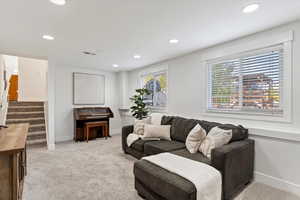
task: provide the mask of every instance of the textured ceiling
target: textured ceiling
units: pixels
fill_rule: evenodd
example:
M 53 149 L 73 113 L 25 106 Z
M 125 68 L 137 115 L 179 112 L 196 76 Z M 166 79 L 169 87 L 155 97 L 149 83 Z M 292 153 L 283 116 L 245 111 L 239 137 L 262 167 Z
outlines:
M 257 12 L 250 14 L 242 14 L 242 8 L 253 1 L 245 0 L 95 0 L 68 0 L 66 6 L 57 6 L 46 0 L 0 0 L 0 17 L 1 21 L 0 36 L 0 53 L 39 58 L 45 58 L 69 65 L 110 70 L 114 70 L 111 64 L 118 64 L 120 70 L 140 67 L 184 54 L 196 50 L 253 33 L 291 21 L 296 20 L 300 15 L 300 0 L 257 0 L 261 7 Z M 45 33 L 55 37 L 55 41 L 46 41 L 41 38 Z M 82 50 L 96 52 L 97 56 L 89 56 L 82 54 Z M 181 42 L 172 45 L 167 42 L 173 38 L 177 38 Z M 143 57 L 138 60 L 133 59 L 133 54 L 139 54 Z

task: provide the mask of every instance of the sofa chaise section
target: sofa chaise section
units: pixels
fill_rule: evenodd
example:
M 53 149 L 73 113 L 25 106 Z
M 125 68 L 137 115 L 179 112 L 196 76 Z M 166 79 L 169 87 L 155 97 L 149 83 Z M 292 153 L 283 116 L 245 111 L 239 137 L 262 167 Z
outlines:
M 189 181 L 183 178 L 176 174 L 170 172 L 164 169 L 145 160 L 138 160 L 134 165 L 135 184 L 135 188 L 138 192 L 139 195 L 143 197 L 147 200 L 196 200 L 196 189 L 194 185 Z

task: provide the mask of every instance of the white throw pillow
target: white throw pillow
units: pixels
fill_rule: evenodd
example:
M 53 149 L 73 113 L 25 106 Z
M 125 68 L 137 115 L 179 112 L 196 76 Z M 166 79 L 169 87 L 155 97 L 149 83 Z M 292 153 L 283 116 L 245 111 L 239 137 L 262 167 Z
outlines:
M 144 134 L 142 139 L 145 138 L 158 138 L 162 139 L 171 140 L 170 135 L 170 130 L 171 126 L 169 125 L 153 125 L 145 124 L 144 129 Z
M 161 125 L 161 120 L 164 115 L 165 114 L 159 113 L 153 113 L 150 115 L 151 119 L 151 124 L 156 125 Z
M 205 138 L 206 137 L 206 133 L 205 129 L 203 129 L 198 123 L 189 133 L 186 140 L 185 145 L 189 152 L 193 154 L 197 152 L 201 144 Z
M 225 130 L 218 127 L 213 127 L 209 132 L 207 136 L 204 140 L 200 146 L 199 151 L 203 153 L 206 157 L 211 158 L 211 153 L 212 149 L 220 147 L 226 144 L 231 140 L 232 136 L 232 130 Z
M 134 128 L 134 133 L 138 135 L 143 135 L 144 133 L 144 128 L 145 124 L 149 124 L 150 122 L 150 118 L 145 118 L 141 120 L 135 119 Z

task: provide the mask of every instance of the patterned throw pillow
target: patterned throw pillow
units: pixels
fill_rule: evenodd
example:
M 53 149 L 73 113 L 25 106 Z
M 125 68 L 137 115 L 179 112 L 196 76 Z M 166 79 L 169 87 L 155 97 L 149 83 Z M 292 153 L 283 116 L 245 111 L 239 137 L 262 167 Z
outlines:
M 144 133 L 144 128 L 145 124 L 149 124 L 150 123 L 150 119 L 148 118 L 144 118 L 146 119 L 138 120 L 136 118 L 134 125 L 134 133 L 138 135 L 143 135 Z
M 197 152 L 201 144 L 204 140 L 206 137 L 206 132 L 198 123 L 189 133 L 186 140 L 185 145 L 189 152 L 193 154 Z
M 225 130 L 218 127 L 213 127 L 209 132 L 207 136 L 201 144 L 199 150 L 199 151 L 203 153 L 206 157 L 211 158 L 211 153 L 212 149 L 220 147 L 226 144 L 231 140 L 232 136 L 232 130 Z

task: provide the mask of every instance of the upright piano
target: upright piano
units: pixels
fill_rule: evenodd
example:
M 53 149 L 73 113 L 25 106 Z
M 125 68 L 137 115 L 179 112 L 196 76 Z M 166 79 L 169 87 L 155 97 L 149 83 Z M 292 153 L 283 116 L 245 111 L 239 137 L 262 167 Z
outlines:
M 109 119 L 114 117 L 113 113 L 109 107 L 84 107 L 80 108 L 75 108 L 73 109 L 74 119 L 74 140 L 76 141 L 80 141 L 84 140 L 84 125 L 86 122 L 105 121 L 108 123 L 108 129 L 109 131 Z M 101 136 L 103 134 L 99 134 L 100 131 L 101 133 L 101 129 L 95 129 L 92 133 L 90 137 L 91 138 L 96 138 Z M 109 136 L 109 132 L 108 131 L 108 136 Z

